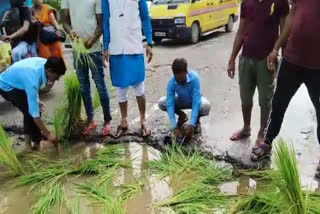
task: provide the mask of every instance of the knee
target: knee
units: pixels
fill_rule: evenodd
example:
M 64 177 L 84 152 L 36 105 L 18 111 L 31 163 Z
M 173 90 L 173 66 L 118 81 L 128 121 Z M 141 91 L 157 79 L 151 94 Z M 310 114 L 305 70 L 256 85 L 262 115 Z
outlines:
M 128 88 L 117 88 L 117 92 L 118 98 L 119 103 L 123 103 L 128 101 Z
M 158 100 L 158 105 L 159 109 L 164 110 L 162 111 L 166 111 L 167 110 L 166 105 L 166 97 L 161 97 L 159 101 Z
M 144 83 L 140 83 L 134 86 L 134 88 L 136 97 L 140 97 L 144 96 L 145 92 L 145 88 Z
M 210 112 L 211 108 L 211 104 L 210 103 L 206 98 L 202 98 L 201 102 L 200 115 L 201 116 L 208 116 Z

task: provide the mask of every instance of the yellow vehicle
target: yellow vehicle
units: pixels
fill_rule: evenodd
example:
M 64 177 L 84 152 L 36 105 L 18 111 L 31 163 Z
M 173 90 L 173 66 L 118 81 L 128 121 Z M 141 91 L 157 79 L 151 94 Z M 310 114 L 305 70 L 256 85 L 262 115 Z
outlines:
M 10 43 L 7 43 L 0 41 L 0 73 L 4 71 L 7 67 L 11 65 L 11 47 Z
M 152 25 L 154 42 L 161 42 L 161 40 L 165 38 L 182 40 L 197 43 L 201 35 L 205 35 L 224 26 L 227 32 L 232 31 L 234 22 L 238 21 L 238 6 L 239 8 L 238 0 L 154 0 L 149 9 Z

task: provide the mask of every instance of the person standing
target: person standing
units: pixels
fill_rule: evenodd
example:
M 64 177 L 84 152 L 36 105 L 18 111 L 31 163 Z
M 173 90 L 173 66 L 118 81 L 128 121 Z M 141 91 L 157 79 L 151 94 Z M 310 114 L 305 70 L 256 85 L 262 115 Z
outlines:
M 95 83 L 100 96 L 101 103 L 104 115 L 104 120 L 105 122 L 100 136 L 108 136 L 111 130 L 110 121 L 111 121 L 110 104 L 109 97 L 105 81 L 105 77 L 103 65 L 103 55 L 101 45 L 99 40 L 102 34 L 102 21 L 101 0 L 61 0 L 61 7 L 64 12 L 64 21 L 63 25 L 66 32 L 73 38 L 79 38 L 83 40 L 86 48 L 91 52 L 90 56 L 95 64 L 94 68 L 91 68 L 92 77 Z M 88 120 L 87 126 L 82 133 L 85 135 L 92 135 L 97 126 L 96 122 L 94 120 L 94 112 L 91 93 L 89 75 L 89 65 L 81 65 L 76 68 L 76 72 L 80 83 L 81 92 Z M 76 60 L 74 57 L 74 64 L 76 65 Z
M 272 112 L 266 130 L 265 143 L 260 146 L 259 149 L 253 151 L 251 159 L 257 161 L 270 153 L 273 140 L 276 138 L 280 131 L 284 116 L 287 108 L 292 98 L 302 84 L 306 85 L 310 97 L 315 109 L 318 126 L 317 129 L 317 136 L 320 143 L 320 92 L 320 87 L 319 83 L 320 79 L 320 21 L 319 17 L 320 11 L 320 1 L 316 0 L 291 0 L 292 4 L 289 16 L 287 17 L 285 27 L 268 58 L 268 65 L 270 70 L 275 70 L 279 50 L 283 45 L 287 44 L 282 61 L 280 63 L 275 94 L 272 103 Z M 320 162 L 317 171 L 316 177 L 320 179 Z
M 102 0 L 103 20 L 104 50 L 104 57 L 105 61 L 109 61 L 112 84 L 116 89 L 118 96 L 122 119 L 120 124 L 117 129 L 116 137 L 119 138 L 128 128 L 127 114 L 128 106 L 128 92 L 130 85 L 134 89 L 140 113 L 141 131 L 142 137 L 148 137 L 151 133 L 150 129 L 147 128 L 145 115 L 146 107 L 145 88 L 144 84 L 145 76 L 145 67 L 143 51 L 143 45 L 142 28 L 147 39 L 148 46 L 147 46 L 146 52 L 149 63 L 152 59 L 152 32 L 150 19 L 146 0 Z
M 275 73 L 269 70 L 267 64 L 267 57 L 274 45 L 279 35 L 279 27 L 282 26 L 289 11 L 289 5 L 288 0 L 243 0 L 241 7 L 240 25 L 236 35 L 231 56 L 228 65 L 228 76 L 233 79 L 235 75 L 235 60 L 242 47 L 242 53 L 239 60 L 239 76 L 240 94 L 242 106 L 242 112 L 244 125 L 242 129 L 234 133 L 230 138 L 233 142 L 251 136 L 251 116 L 253 104 L 253 97 L 257 87 L 259 94 L 259 103 L 261 112 L 260 121 L 260 127 L 255 145 L 258 145 L 264 141 L 263 134 L 267 121 L 271 106 L 271 102 L 274 91 L 274 79 Z

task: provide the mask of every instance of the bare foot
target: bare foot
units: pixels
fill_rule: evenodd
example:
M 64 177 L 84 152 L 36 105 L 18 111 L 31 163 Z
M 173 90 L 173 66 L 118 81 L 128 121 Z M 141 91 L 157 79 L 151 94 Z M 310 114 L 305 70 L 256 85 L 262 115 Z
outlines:
M 150 136 L 151 135 L 151 131 L 148 127 L 147 129 L 146 122 L 144 121 L 142 122 L 141 123 L 141 136 L 142 138 L 146 138 Z
M 231 141 L 236 141 L 241 140 L 247 138 L 251 135 L 251 129 L 240 129 L 242 130 L 237 131 L 234 133 L 233 134 L 230 138 Z

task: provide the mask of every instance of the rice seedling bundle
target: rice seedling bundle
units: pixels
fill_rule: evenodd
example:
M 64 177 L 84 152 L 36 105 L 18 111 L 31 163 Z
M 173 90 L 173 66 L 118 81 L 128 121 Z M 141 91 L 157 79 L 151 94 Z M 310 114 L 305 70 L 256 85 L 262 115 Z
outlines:
M 0 124 L 0 164 L 2 164 L 8 168 L 13 176 L 19 176 L 23 174 L 23 170 L 21 165 L 18 159 L 17 158 L 16 154 L 12 147 L 12 143 L 11 143 L 9 138 L 6 134 L 2 126 Z
M 198 181 L 194 182 L 191 182 L 171 197 L 155 204 L 156 207 L 170 207 L 177 213 L 195 214 L 202 213 L 204 214 L 209 213 L 214 213 L 214 210 L 218 210 L 223 208 L 227 203 L 232 200 L 228 197 L 222 195 L 219 191 L 219 189 L 213 186 L 204 184 Z
M 293 146 L 288 146 L 281 138 L 278 143 L 274 147 L 273 157 L 272 162 L 275 167 L 275 171 L 270 171 L 266 178 L 271 178 L 271 183 L 262 191 L 260 190 L 240 199 L 232 209 L 232 213 L 255 213 L 260 214 L 275 213 L 298 214 L 316 214 L 320 213 L 320 197 L 315 194 L 309 194 L 303 191 L 301 186 L 300 175 L 297 165 L 297 162 Z
M 85 47 L 83 39 L 77 38 L 72 41 L 72 45 L 74 54 L 75 64 L 77 69 L 85 67 L 91 69 L 91 70 L 95 70 L 96 68 L 96 66 L 91 56 L 91 52 Z
M 40 190 L 39 189 L 40 195 L 37 202 L 31 209 L 31 213 L 34 214 L 48 214 L 52 212 L 52 208 L 57 204 L 62 204 L 63 200 L 63 189 L 61 184 L 59 183 L 53 182 L 42 186 Z
M 69 72 L 64 79 L 64 90 L 65 94 L 64 101 L 63 105 L 57 109 L 53 121 L 54 128 L 60 143 L 64 143 L 68 141 L 72 136 L 78 133 L 82 126 L 81 112 L 82 106 L 82 100 L 80 86 L 77 76 L 74 72 Z

